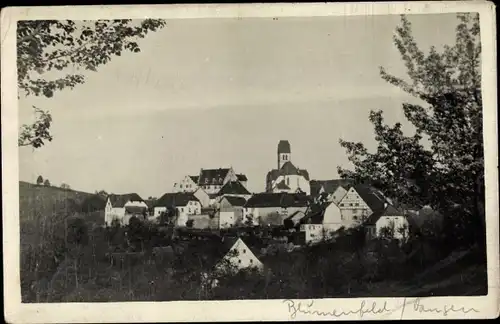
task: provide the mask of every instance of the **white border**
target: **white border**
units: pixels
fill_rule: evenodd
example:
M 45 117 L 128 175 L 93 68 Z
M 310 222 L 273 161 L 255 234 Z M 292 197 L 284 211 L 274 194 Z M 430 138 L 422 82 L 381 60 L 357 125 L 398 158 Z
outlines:
M 403 319 L 441 318 L 494 318 L 499 316 L 499 264 L 498 227 L 499 223 L 498 204 L 498 177 L 496 77 L 496 28 L 493 3 L 479 1 L 439 2 L 417 2 L 358 3 L 270 4 L 176 5 L 48 7 L 16 7 L 4 8 L 1 12 L 1 45 L 2 163 L 4 286 L 5 316 L 7 321 L 12 323 L 135 322 L 243 321 L 326 320 L 344 319 L 360 320 L 359 315 L 353 314 L 340 317 L 312 316 L 299 315 L 291 320 L 287 305 L 280 300 L 212 301 L 192 302 L 161 302 L 21 304 L 19 269 L 19 218 L 18 155 L 17 140 L 18 130 L 16 66 L 16 21 L 26 19 L 78 19 L 163 18 L 171 19 L 200 18 L 340 16 L 348 15 L 422 14 L 464 12 L 479 12 L 482 36 L 484 123 L 488 273 L 489 295 L 482 297 L 432 297 L 421 300 L 428 307 L 440 307 L 453 305 L 457 308 L 474 308 L 479 312 L 438 314 L 423 314 L 414 312 L 411 305 L 406 306 Z M 314 309 L 325 311 L 360 308 L 361 299 L 315 299 Z M 366 314 L 361 319 L 400 319 L 403 298 L 364 298 L 369 306 L 374 300 L 380 306 L 387 301 L 387 308 L 396 310 L 386 316 Z M 407 299 L 408 304 L 414 299 Z

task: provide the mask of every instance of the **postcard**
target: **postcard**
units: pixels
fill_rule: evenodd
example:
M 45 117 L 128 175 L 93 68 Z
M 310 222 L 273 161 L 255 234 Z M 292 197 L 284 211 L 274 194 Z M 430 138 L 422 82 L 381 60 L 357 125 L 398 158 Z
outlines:
M 496 84 L 496 27 L 493 3 L 485 1 L 417 1 L 382 3 L 234 4 L 34 7 L 7 7 L 1 13 L 3 236 L 5 318 L 9 323 L 66 323 L 376 320 L 407 319 L 492 319 L 499 316 L 498 151 Z

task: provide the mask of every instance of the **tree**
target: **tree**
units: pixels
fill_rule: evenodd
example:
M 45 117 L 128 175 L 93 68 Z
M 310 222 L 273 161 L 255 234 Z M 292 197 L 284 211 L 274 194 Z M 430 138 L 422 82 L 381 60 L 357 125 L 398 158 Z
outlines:
M 81 70 L 94 71 L 99 67 L 109 62 L 113 56 L 120 56 L 122 52 L 127 51 L 138 53 L 140 49 L 136 41 L 140 38 L 144 38 L 148 33 L 163 28 L 166 24 L 164 20 L 146 19 L 138 23 L 128 19 L 120 20 L 104 20 L 79 22 L 68 20 L 29 20 L 19 21 L 17 27 L 17 66 L 19 95 L 36 96 L 53 97 L 55 91 L 72 88 L 85 82 L 85 77 Z M 52 121 L 50 113 L 34 106 L 35 122 L 30 125 L 22 125 L 18 142 L 19 146 L 30 146 L 38 148 L 44 145 L 46 141 L 51 141 L 52 137 L 49 131 Z M 51 80 L 47 78 L 47 74 L 59 76 Z
M 344 178 L 350 178 L 358 182 L 369 182 L 400 203 L 423 206 L 427 204 L 444 215 L 450 215 L 448 237 L 466 244 L 474 243 L 484 238 L 484 164 L 482 130 L 482 112 L 480 58 L 481 48 L 479 30 L 479 16 L 475 14 L 458 14 L 459 23 L 456 29 L 456 43 L 452 46 L 445 46 L 441 53 L 433 46 L 427 55 L 419 49 L 412 35 L 410 23 L 404 15 L 394 37 L 394 41 L 406 66 L 410 82 L 391 75 L 381 66 L 380 71 L 383 79 L 420 100 L 422 104 L 403 104 L 404 115 L 417 130 L 410 137 L 403 134 L 400 122 L 391 127 L 384 123 L 382 111 L 371 111 L 369 118 L 375 128 L 375 138 L 378 143 L 377 151 L 370 154 L 363 144 L 340 140 L 354 166 L 354 170 L 338 168 L 339 174 Z M 424 146 L 424 138 L 430 145 Z
M 47 179 L 45 179 L 44 184 L 44 186 L 51 186 L 50 181 Z
M 189 219 L 186 223 L 186 227 L 188 228 L 192 228 L 194 225 L 194 221 L 193 219 Z
M 64 183 L 63 182 L 60 186 L 61 189 L 70 189 L 70 186 L 68 184 Z
M 43 177 L 40 175 L 39 175 L 36 182 L 37 184 L 38 185 L 42 185 L 44 181 Z

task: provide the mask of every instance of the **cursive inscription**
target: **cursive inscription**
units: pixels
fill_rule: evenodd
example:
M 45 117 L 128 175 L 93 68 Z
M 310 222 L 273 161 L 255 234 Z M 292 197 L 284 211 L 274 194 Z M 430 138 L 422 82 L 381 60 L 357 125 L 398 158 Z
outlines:
M 388 306 L 388 302 L 384 301 L 383 303 L 374 301 L 370 303 L 364 300 L 360 304 L 360 306 L 349 310 L 344 309 L 340 310 L 336 309 L 324 310 L 320 310 L 314 307 L 314 300 L 306 302 L 300 301 L 295 302 L 295 301 L 288 299 L 282 301 L 287 305 L 287 307 L 290 319 L 295 319 L 299 314 L 308 315 L 328 317 L 342 317 L 350 315 L 358 315 L 360 319 L 367 314 L 373 314 L 382 316 L 386 316 L 396 312 L 398 312 L 401 320 L 404 317 L 405 313 L 423 313 L 440 315 L 445 317 L 452 313 L 456 313 L 467 314 L 473 312 L 478 313 L 479 311 L 474 308 L 459 307 L 455 305 L 445 305 L 441 307 L 429 307 L 423 304 L 421 298 L 412 298 L 410 299 L 404 298 L 403 303 L 396 307 L 392 308 Z
M 353 314 L 357 314 L 361 318 L 366 314 L 378 314 L 389 313 L 390 311 L 387 307 L 387 302 L 385 302 L 381 305 L 378 305 L 376 301 L 370 304 L 372 305 L 367 305 L 366 301 L 362 301 L 359 308 L 352 310 L 339 310 L 335 309 L 328 311 L 324 311 L 318 310 L 313 308 L 314 304 L 314 300 L 310 301 L 307 303 L 300 302 L 296 303 L 292 300 L 288 299 L 283 301 L 288 307 L 288 311 L 291 319 L 293 319 L 299 314 L 315 315 L 319 316 L 334 317 L 340 317 Z

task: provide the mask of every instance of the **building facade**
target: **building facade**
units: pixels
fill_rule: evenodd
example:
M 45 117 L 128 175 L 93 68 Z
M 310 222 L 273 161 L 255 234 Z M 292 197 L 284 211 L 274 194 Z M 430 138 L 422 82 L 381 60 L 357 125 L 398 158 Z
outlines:
M 281 140 L 278 144 L 277 153 L 277 169 L 273 169 L 269 171 L 266 177 L 266 192 L 281 193 L 295 193 L 302 192 L 308 195 L 310 195 L 311 190 L 309 180 L 309 174 L 307 170 L 298 168 L 291 162 L 291 147 L 289 142 L 285 140 Z

